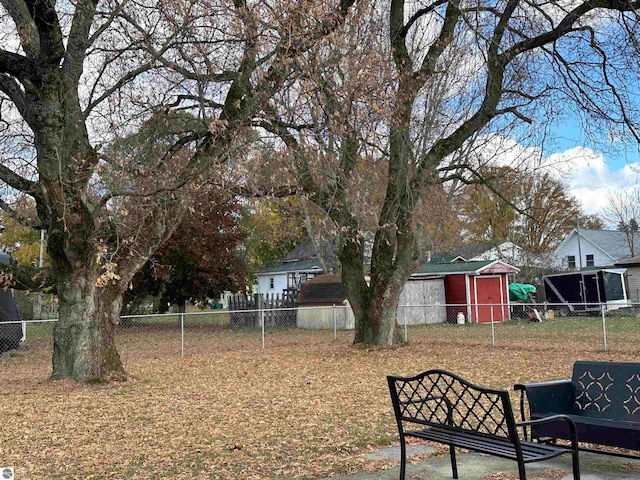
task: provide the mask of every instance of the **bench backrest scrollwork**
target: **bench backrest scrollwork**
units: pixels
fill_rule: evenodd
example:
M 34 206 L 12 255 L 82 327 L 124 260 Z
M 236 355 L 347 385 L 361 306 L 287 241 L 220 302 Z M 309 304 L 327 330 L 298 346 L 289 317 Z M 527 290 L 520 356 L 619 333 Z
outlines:
M 413 377 L 387 376 L 397 421 L 416 423 L 427 426 L 435 426 L 468 431 L 507 438 L 514 442 L 518 442 L 513 413 L 508 393 L 504 391 L 484 388 L 470 383 L 455 374 L 442 370 L 430 370 Z

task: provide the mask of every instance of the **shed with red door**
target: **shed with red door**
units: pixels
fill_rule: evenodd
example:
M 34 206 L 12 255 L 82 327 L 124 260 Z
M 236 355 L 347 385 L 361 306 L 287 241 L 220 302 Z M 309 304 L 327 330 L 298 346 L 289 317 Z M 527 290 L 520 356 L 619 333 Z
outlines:
M 455 323 L 461 312 L 467 322 L 480 323 L 509 320 L 510 316 L 509 299 L 509 280 L 508 275 L 519 272 L 518 268 L 499 260 L 488 260 L 453 263 L 445 263 L 423 262 L 411 276 L 414 280 L 435 275 L 444 275 L 445 295 L 447 307 L 447 317 L 450 322 Z

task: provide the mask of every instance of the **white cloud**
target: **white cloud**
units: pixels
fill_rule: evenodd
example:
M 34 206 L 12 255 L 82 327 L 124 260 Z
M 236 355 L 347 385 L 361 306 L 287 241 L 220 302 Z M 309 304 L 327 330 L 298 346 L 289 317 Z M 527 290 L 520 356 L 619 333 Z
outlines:
M 611 193 L 626 189 L 636 188 L 640 175 L 640 164 L 628 163 L 618 167 L 612 162 L 606 160 L 603 154 L 588 148 L 579 146 L 568 150 L 550 155 L 542 162 L 542 167 L 552 172 L 564 183 L 571 194 L 578 199 L 585 213 L 599 213 L 608 205 L 608 197 Z
M 582 208 L 588 214 L 599 213 L 609 204 L 608 197 L 612 193 L 635 188 L 640 184 L 640 162 L 628 162 L 606 158 L 603 153 L 583 146 L 574 147 L 542 158 L 541 150 L 537 147 L 524 145 L 515 140 L 498 134 L 482 136 L 476 140 L 479 163 L 514 167 L 521 171 L 548 172 L 563 183 L 571 194 L 579 201 Z

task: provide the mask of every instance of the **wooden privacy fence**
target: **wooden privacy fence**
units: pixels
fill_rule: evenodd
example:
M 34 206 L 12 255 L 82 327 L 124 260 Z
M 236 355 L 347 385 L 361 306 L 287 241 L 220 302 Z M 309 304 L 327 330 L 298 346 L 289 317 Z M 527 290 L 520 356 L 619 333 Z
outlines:
M 297 292 L 291 292 L 282 294 L 256 294 L 252 296 L 246 295 L 236 295 L 229 298 L 230 322 L 232 326 L 251 327 L 261 327 L 261 315 L 264 315 L 265 326 L 292 327 L 296 326 L 296 308 Z

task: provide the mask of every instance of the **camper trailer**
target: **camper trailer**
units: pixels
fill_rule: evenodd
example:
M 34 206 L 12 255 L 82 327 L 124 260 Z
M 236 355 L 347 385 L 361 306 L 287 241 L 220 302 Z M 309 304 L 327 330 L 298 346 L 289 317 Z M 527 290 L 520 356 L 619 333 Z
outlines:
M 549 275 L 542 277 L 546 296 L 546 301 L 551 309 L 555 310 L 557 315 L 564 316 L 574 313 L 580 313 L 599 312 L 603 304 L 608 311 L 631 306 L 627 291 L 626 268 L 600 268 L 568 273 Z

